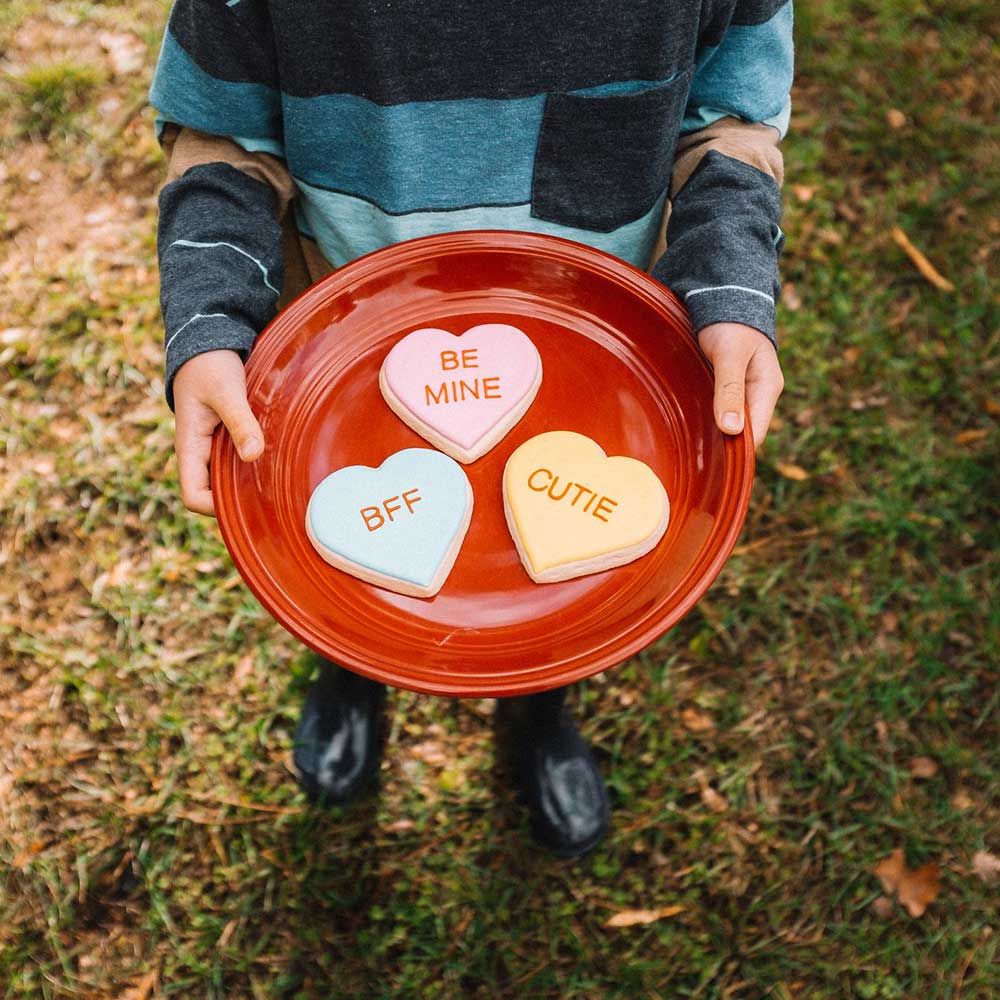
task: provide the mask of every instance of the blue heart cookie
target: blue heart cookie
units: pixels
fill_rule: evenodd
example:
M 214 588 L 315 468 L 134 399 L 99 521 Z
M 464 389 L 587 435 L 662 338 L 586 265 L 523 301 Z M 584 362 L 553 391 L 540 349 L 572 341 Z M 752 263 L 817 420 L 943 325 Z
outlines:
M 339 469 L 322 480 L 313 491 L 306 511 L 306 530 L 312 544 L 328 563 L 354 576 L 388 590 L 413 596 L 430 597 L 439 592 L 455 561 L 471 519 L 473 500 L 471 485 L 462 467 L 448 456 L 430 449 L 408 448 L 390 455 L 379 468 L 357 465 Z

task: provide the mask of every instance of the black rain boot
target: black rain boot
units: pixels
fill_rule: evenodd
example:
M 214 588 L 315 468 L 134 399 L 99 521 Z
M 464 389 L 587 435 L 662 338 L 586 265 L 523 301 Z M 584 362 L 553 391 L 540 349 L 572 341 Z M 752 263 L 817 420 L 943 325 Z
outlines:
M 383 710 L 386 698 L 386 686 L 324 660 L 321 664 L 320 673 L 309 689 L 293 739 L 293 759 L 300 785 L 312 803 L 322 805 L 343 805 L 357 798 L 377 779 L 386 728 Z
M 529 808 L 533 838 L 557 856 L 566 859 L 581 857 L 596 846 L 609 830 L 610 808 L 606 787 L 590 747 L 577 730 L 564 701 L 567 688 L 563 687 L 533 695 L 497 699 L 495 722 L 498 759 L 513 779 L 520 797 Z

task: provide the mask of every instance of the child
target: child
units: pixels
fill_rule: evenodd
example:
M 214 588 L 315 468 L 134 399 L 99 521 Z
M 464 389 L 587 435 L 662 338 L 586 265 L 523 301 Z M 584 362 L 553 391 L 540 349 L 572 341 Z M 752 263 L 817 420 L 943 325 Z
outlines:
M 358 0 L 175 0 L 150 94 L 170 171 L 160 194 L 158 242 L 166 349 L 166 395 L 174 413 L 182 498 L 191 511 L 212 514 L 208 459 L 212 432 L 221 420 L 244 461 L 257 460 L 267 444 L 246 399 L 243 365 L 258 333 L 281 305 L 328 271 L 373 249 L 419 235 L 462 229 L 504 228 L 552 233 L 606 250 L 649 270 L 685 301 L 701 347 L 715 368 L 715 419 L 724 433 L 742 432 L 746 403 L 755 443 L 762 441 L 783 383 L 774 343 L 774 304 L 779 287 L 781 155 L 777 145 L 788 124 L 792 60 L 791 0 L 576 0 L 441 0 L 437 2 Z M 560 856 L 576 857 L 596 846 L 608 829 L 608 797 L 593 755 L 568 715 L 564 688 L 534 696 L 498 700 L 496 722 L 500 750 L 530 811 L 535 839 Z M 384 685 L 324 663 L 295 733 L 295 760 L 304 789 L 315 801 L 348 802 L 369 784 L 378 771 Z

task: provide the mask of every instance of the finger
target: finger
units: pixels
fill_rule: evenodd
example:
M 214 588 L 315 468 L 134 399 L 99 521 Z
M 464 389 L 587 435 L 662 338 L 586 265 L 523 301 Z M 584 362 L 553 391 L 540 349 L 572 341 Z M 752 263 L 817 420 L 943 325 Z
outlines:
M 772 350 L 768 360 L 760 365 L 764 369 L 749 382 L 747 390 L 751 427 L 755 448 L 759 448 L 765 439 L 771 422 L 777 401 L 783 391 L 784 381 L 778 361 Z M 756 357 L 751 364 L 751 368 L 755 367 Z
M 263 434 L 259 424 L 248 403 L 244 387 L 239 385 L 228 385 L 209 401 L 229 432 L 241 460 L 249 462 L 256 461 L 264 451 Z
M 776 403 L 781 390 L 767 391 L 763 385 L 759 385 L 750 391 L 749 406 L 751 427 L 755 448 L 759 448 L 765 440 L 773 415 Z
M 212 428 L 209 421 L 197 421 L 192 414 L 178 411 L 175 435 L 175 449 L 177 453 L 182 502 L 187 509 L 197 513 L 214 516 L 214 503 L 210 488 L 209 461 L 212 439 Z
M 774 413 L 774 408 L 785 385 L 785 379 L 781 372 L 781 365 L 778 361 L 778 356 L 773 347 L 769 344 L 756 349 L 747 368 L 747 407 L 750 412 L 750 428 L 753 434 L 754 447 L 758 448 L 763 444 Z
M 749 356 L 736 351 L 723 351 L 715 364 L 714 373 L 714 400 L 713 404 L 715 419 L 719 429 L 728 434 L 739 434 L 744 428 L 745 391 L 746 374 Z

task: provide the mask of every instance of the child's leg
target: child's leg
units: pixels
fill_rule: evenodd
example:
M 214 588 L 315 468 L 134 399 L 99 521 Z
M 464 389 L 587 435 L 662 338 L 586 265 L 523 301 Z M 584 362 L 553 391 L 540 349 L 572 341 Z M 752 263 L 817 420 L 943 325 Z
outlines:
M 293 759 L 301 786 L 311 801 L 321 804 L 344 804 L 356 798 L 377 780 L 386 731 L 384 706 L 386 699 L 386 686 L 325 660 L 320 660 L 320 674 L 309 689 L 293 739 Z
M 532 695 L 497 699 L 495 721 L 498 758 L 514 782 L 530 811 L 532 832 L 536 840 L 560 857 L 579 857 L 597 845 L 608 830 L 610 808 L 606 787 L 590 748 L 576 728 L 565 702 L 568 688 L 563 687 Z

